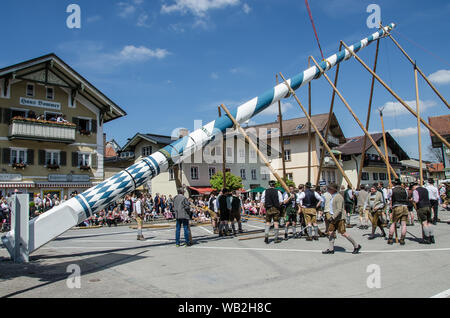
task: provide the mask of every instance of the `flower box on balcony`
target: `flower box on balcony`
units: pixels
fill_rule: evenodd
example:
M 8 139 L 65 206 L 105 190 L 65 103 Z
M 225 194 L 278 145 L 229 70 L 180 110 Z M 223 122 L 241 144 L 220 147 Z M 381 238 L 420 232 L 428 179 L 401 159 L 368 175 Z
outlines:
M 91 169 L 91 167 L 89 166 L 80 166 L 80 170 L 87 171 Z
M 9 139 L 16 139 L 33 140 L 54 142 L 71 143 L 75 142 L 76 124 L 65 122 L 58 123 L 58 122 L 24 118 L 20 117 L 14 117 L 11 121 L 9 128 Z
M 12 166 L 14 169 L 20 169 L 24 170 L 22 169 L 26 168 L 27 165 L 24 163 L 13 163 Z
M 59 169 L 60 166 L 57 164 L 47 164 L 47 168 L 50 170 L 55 170 Z
M 89 136 L 91 135 L 91 131 L 87 130 L 80 129 L 82 130 L 79 131 L 81 135 Z

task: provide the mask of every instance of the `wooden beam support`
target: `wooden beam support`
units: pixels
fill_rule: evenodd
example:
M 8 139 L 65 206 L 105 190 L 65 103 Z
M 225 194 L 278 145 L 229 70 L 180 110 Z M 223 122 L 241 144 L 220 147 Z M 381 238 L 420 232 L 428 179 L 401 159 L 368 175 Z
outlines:
M 389 158 L 389 155 L 387 145 L 385 130 L 384 125 L 383 115 L 382 110 L 379 110 L 381 122 L 382 128 L 383 139 L 385 151 L 385 155 L 388 160 Z M 389 188 L 392 188 L 392 183 L 390 171 L 390 166 L 389 159 L 388 161 L 388 163 L 389 167 L 387 167 L 387 171 L 389 184 Z
M 332 117 L 334 106 L 336 92 L 333 89 L 332 93 L 332 97 L 330 106 L 329 115 L 324 138 L 327 142 L 330 129 L 332 129 L 331 124 Z M 323 164 L 325 156 L 325 151 L 322 151 L 322 155 L 321 155 L 318 173 L 316 180 L 316 185 L 319 185 L 320 181 Z M 341 64 L 339 63 L 336 68 L 334 84 L 337 87 L 339 74 Z M 341 50 L 342 46 L 340 43 L 339 47 L 339 51 Z
M 295 98 L 298 104 L 302 110 L 318 136 L 326 148 L 341 173 L 349 185 L 352 186 L 352 184 L 350 180 L 341 166 L 339 162 L 334 155 L 326 141 L 324 139 L 319 130 L 315 124 L 312 120 L 307 111 L 301 103 L 297 96 L 295 92 L 289 84 L 281 73 L 280 74 L 280 75 L 284 81 L 285 85 L 287 86 L 289 90 L 291 95 Z
M 222 146 L 222 163 L 223 181 L 223 189 L 225 189 L 227 184 L 226 181 L 226 133 L 225 131 L 223 135 Z M 223 116 L 222 115 L 221 111 L 221 107 L 219 105 L 218 110 L 219 117 Z
M 278 117 L 280 129 L 280 139 L 281 151 L 281 155 L 283 174 L 283 179 L 286 180 L 286 172 L 285 153 L 284 147 L 283 128 L 283 118 L 281 108 L 281 102 L 279 99 L 278 103 L 278 107 L 279 115 Z M 276 84 L 278 85 L 279 83 L 278 74 L 276 74 Z
M 346 100 L 342 95 L 339 90 L 335 87 L 327 75 L 313 57 L 312 58 L 312 59 L 316 65 L 322 73 L 322 74 L 326 79 L 330 85 L 336 92 L 339 97 L 354 118 L 374 147 L 382 159 L 385 163 L 387 167 L 390 167 L 396 179 L 398 176 L 394 170 L 389 164 L 388 160 L 383 154 L 380 148 L 379 148 L 374 140 L 370 134 L 365 128 Z M 363 165 L 363 162 L 361 162 L 361 165 Z
M 262 159 L 265 165 L 270 169 L 272 173 L 285 190 L 287 192 L 285 193 L 290 193 L 289 188 L 284 181 L 273 168 L 270 164 L 266 157 L 264 155 L 258 148 L 256 144 L 249 137 L 245 131 L 231 114 L 225 105 L 222 104 L 221 106 L 224 111 L 225 111 L 227 115 L 232 121 L 235 126 L 244 137 L 245 139 L 253 149 L 257 152 L 258 156 Z
M 364 168 L 363 164 L 365 159 L 366 152 L 367 138 L 365 134 L 364 136 L 363 145 L 361 157 L 361 162 L 358 173 L 357 189 L 361 188 L 360 187 L 363 169 Z M 369 101 L 368 111 L 366 121 L 366 127 L 365 125 L 366 130 L 369 130 L 371 113 L 372 109 L 373 95 L 374 91 L 375 77 L 373 76 L 372 78 L 370 94 Z M 379 52 L 380 41 L 378 38 L 377 42 L 375 60 L 374 64 L 373 71 L 376 72 Z
M 422 156 L 421 129 L 421 125 L 420 118 L 421 120 L 420 112 L 420 108 L 419 103 L 420 105 L 419 94 L 418 78 L 417 73 L 417 68 L 415 65 L 414 69 L 415 87 L 416 96 L 416 100 L 417 120 L 418 140 L 419 163 L 420 186 L 423 186 L 423 167 Z
M 430 81 L 427 77 L 422 71 L 418 66 L 417 68 L 416 62 L 412 60 L 412 59 L 401 46 L 393 37 L 387 30 L 386 32 L 389 37 L 400 50 L 403 54 L 410 62 L 411 64 L 415 66 L 415 67 L 419 73 L 423 78 L 436 94 L 444 103 L 450 110 L 450 106 L 447 101 L 437 89 Z
M 417 112 L 416 112 L 402 99 L 375 73 L 364 63 L 361 58 L 342 41 L 341 41 L 344 46 L 356 59 L 367 70 L 377 79 L 380 84 L 382 84 L 389 93 L 393 96 L 412 114 L 417 118 L 418 116 Z M 436 137 L 440 139 L 442 143 L 446 145 L 449 149 L 450 147 L 450 143 L 444 138 L 430 125 L 422 118 L 420 118 L 420 120 Z

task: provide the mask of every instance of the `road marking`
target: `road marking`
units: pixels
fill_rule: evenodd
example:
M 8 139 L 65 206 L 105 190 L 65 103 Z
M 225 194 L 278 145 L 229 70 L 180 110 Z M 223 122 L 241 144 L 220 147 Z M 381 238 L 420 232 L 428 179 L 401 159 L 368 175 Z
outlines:
M 243 250 L 266 251 L 270 251 L 291 252 L 302 252 L 321 253 L 321 250 L 312 250 L 290 249 L 281 249 L 259 248 L 252 248 L 230 247 L 214 247 L 201 246 L 192 248 L 199 249 L 208 249 L 231 250 Z M 420 252 L 443 251 L 450 251 L 450 248 L 442 248 L 438 249 L 434 249 L 402 250 L 383 250 L 361 251 L 360 253 L 393 253 L 416 252 Z
M 201 228 L 201 229 L 206 231 L 211 234 L 215 234 L 213 232 L 203 227 L 199 227 L 197 228 Z
M 450 289 L 447 290 L 442 292 L 438 294 L 431 297 L 429 298 L 449 298 L 450 296 Z
M 264 229 L 264 227 L 256 226 L 248 224 L 246 224 L 247 226 L 260 229 Z

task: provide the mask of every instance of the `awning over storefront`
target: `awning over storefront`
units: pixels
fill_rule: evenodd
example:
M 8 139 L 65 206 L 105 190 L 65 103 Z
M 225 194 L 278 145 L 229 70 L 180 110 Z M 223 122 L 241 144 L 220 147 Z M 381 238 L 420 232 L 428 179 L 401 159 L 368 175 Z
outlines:
M 30 182 L 28 183 L 0 183 L 0 188 L 33 188 L 35 187 L 35 183 L 34 182 Z
M 41 188 L 89 188 L 93 186 L 93 184 L 91 183 L 36 183 L 36 187 Z
M 190 187 L 188 188 L 199 193 L 200 194 L 205 195 L 209 194 L 214 191 L 215 191 L 215 189 L 208 187 Z

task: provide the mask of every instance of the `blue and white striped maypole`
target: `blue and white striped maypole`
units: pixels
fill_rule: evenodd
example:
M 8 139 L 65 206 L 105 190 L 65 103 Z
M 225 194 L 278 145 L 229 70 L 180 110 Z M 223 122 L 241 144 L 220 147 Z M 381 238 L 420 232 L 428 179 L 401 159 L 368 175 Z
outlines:
M 31 228 L 29 249 L 30 253 L 63 233 L 126 194 L 134 190 L 162 172 L 167 171 L 169 167 L 180 162 L 202 148 L 218 134 L 225 132 L 227 128 L 233 128 L 233 122 L 227 116 L 223 116 L 169 145 L 101 183 L 30 221 Z M 241 105 L 231 113 L 239 123 L 243 123 L 275 103 L 289 95 L 289 88 L 282 82 L 272 89 L 259 96 Z M 320 76 L 320 71 L 315 65 L 288 80 L 292 90 L 296 90 L 306 84 Z M 370 36 L 351 46 L 350 49 L 357 52 L 384 36 L 395 27 L 395 24 L 390 24 Z M 350 52 L 344 49 L 320 63 L 320 67 L 326 72 L 336 65 L 352 56 Z M 14 236 L 12 231 L 1 239 L 7 247 L 11 248 L 10 240 Z

